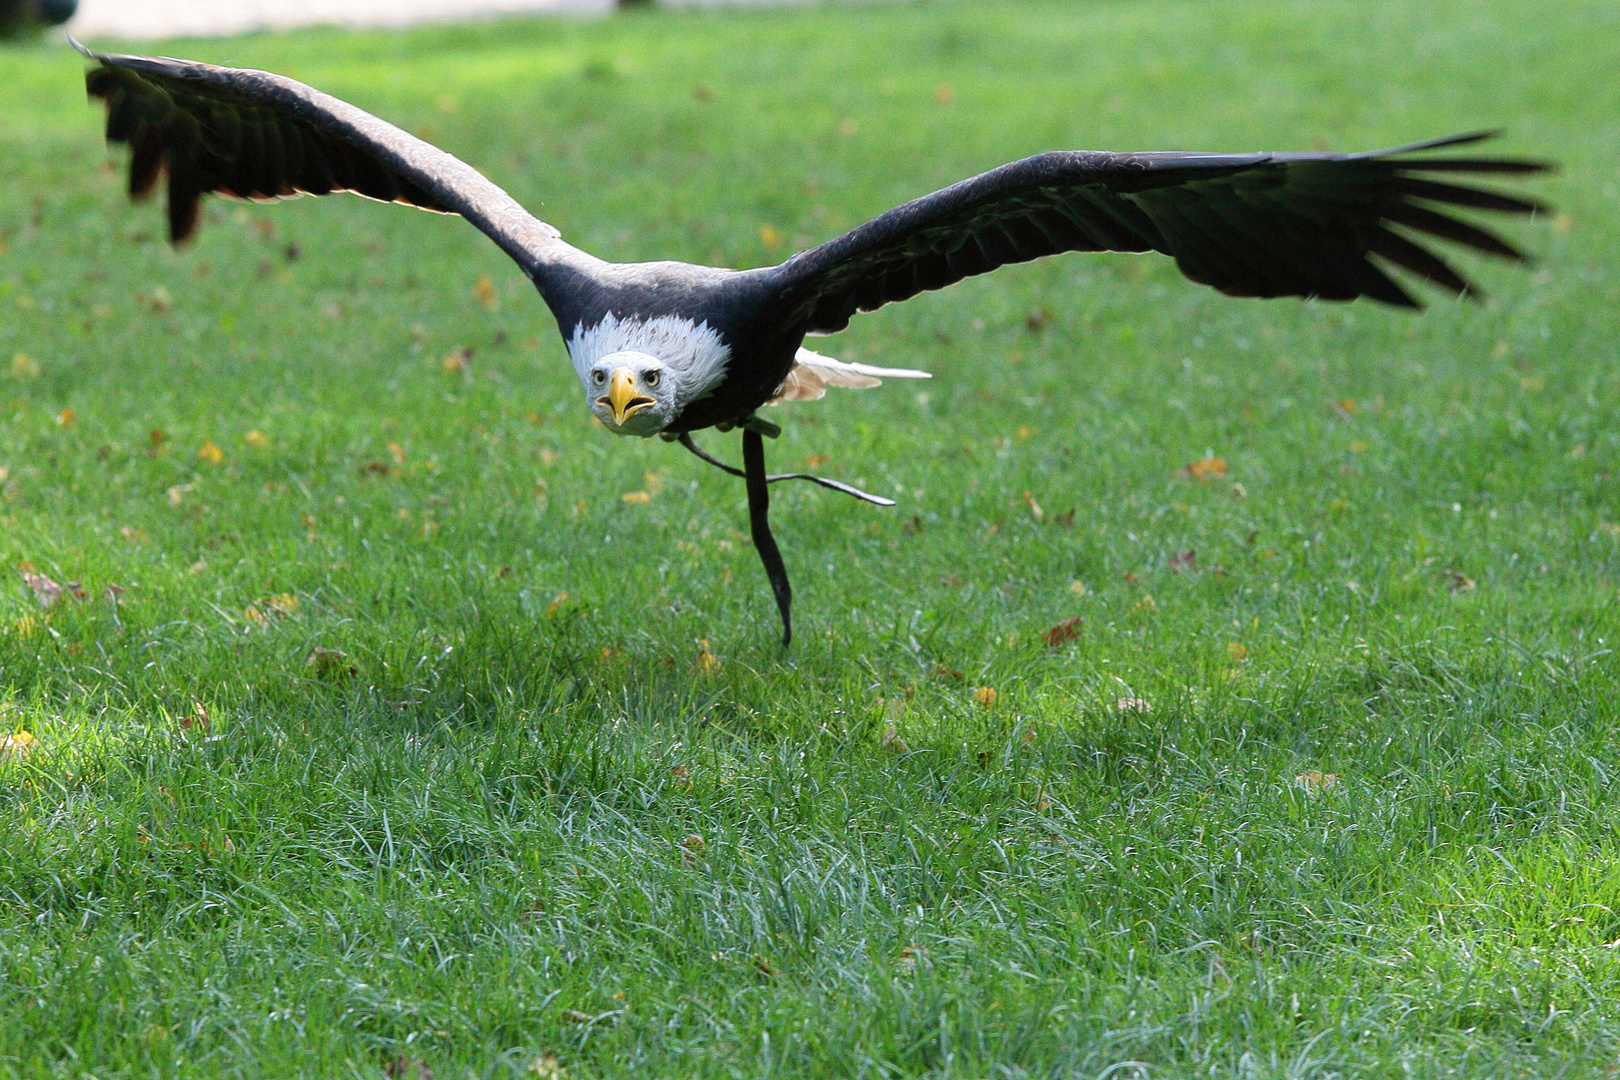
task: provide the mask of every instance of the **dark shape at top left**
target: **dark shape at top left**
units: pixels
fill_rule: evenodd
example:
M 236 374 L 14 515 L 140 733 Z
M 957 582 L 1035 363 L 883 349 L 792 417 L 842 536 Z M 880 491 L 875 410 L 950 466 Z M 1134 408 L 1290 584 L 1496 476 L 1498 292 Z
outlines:
M 46 26 L 60 25 L 68 21 L 76 12 L 78 0 L 0 0 L 0 39 L 10 39 L 25 36 Z

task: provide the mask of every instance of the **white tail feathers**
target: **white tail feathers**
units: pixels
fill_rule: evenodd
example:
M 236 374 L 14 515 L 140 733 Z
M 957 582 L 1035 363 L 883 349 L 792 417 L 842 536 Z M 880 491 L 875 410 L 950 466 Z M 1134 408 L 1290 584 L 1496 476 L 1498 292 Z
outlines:
M 765 404 L 774 405 L 790 401 L 811 401 L 823 398 L 827 386 L 847 388 L 869 388 L 881 385 L 882 378 L 932 378 L 931 373 L 912 369 L 884 368 L 865 364 L 844 362 L 800 347 L 795 358 L 795 365 L 774 396 Z

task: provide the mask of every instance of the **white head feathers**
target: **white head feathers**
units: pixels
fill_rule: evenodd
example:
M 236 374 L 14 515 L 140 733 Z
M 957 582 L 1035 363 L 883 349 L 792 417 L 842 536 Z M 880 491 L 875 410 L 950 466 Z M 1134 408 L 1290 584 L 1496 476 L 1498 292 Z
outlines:
M 638 352 L 657 358 L 676 382 L 675 400 L 681 406 L 703 397 L 723 378 L 730 351 L 716 332 L 705 323 L 695 324 L 691 320 L 673 316 L 661 316 L 645 320 L 628 317 L 621 320 L 611 313 L 589 330 L 579 323 L 567 344 L 575 371 L 588 395 L 592 393 L 590 374 L 597 362 L 606 356 L 621 352 Z

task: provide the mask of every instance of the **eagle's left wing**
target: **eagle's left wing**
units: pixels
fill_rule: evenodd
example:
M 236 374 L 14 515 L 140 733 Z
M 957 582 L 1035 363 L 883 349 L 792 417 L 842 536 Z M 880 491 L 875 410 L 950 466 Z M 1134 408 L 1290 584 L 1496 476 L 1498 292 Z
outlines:
M 1450 241 L 1518 262 L 1526 257 L 1503 239 L 1447 213 L 1455 207 L 1519 214 L 1544 209 L 1536 201 L 1432 178 L 1437 174 L 1527 174 L 1547 170 L 1545 163 L 1505 158 L 1412 157 L 1418 152 L 1477 142 L 1491 136 L 1482 132 L 1362 154 L 1257 154 L 1049 152 L 1015 162 L 902 205 L 838 238 L 757 273 L 756 283 L 773 295 L 771 319 L 814 334 L 841 331 L 854 315 L 1006 265 L 1068 251 L 1160 252 L 1173 256 L 1188 278 L 1234 296 L 1309 296 L 1342 301 L 1365 295 L 1392 304 L 1417 308 L 1418 302 L 1373 260 L 1400 267 L 1456 293 L 1476 292 L 1469 282 L 1412 237 Z

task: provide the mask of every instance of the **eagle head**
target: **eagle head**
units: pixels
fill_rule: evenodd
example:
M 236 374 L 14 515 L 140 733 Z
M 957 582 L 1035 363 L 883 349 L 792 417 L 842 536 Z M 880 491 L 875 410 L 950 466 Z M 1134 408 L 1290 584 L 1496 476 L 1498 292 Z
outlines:
M 679 410 L 676 402 L 677 378 L 658 357 L 635 351 L 620 351 L 602 357 L 589 367 L 584 379 L 588 405 L 592 412 L 608 430 L 616 434 L 649 437 L 664 429 L 675 417 Z

